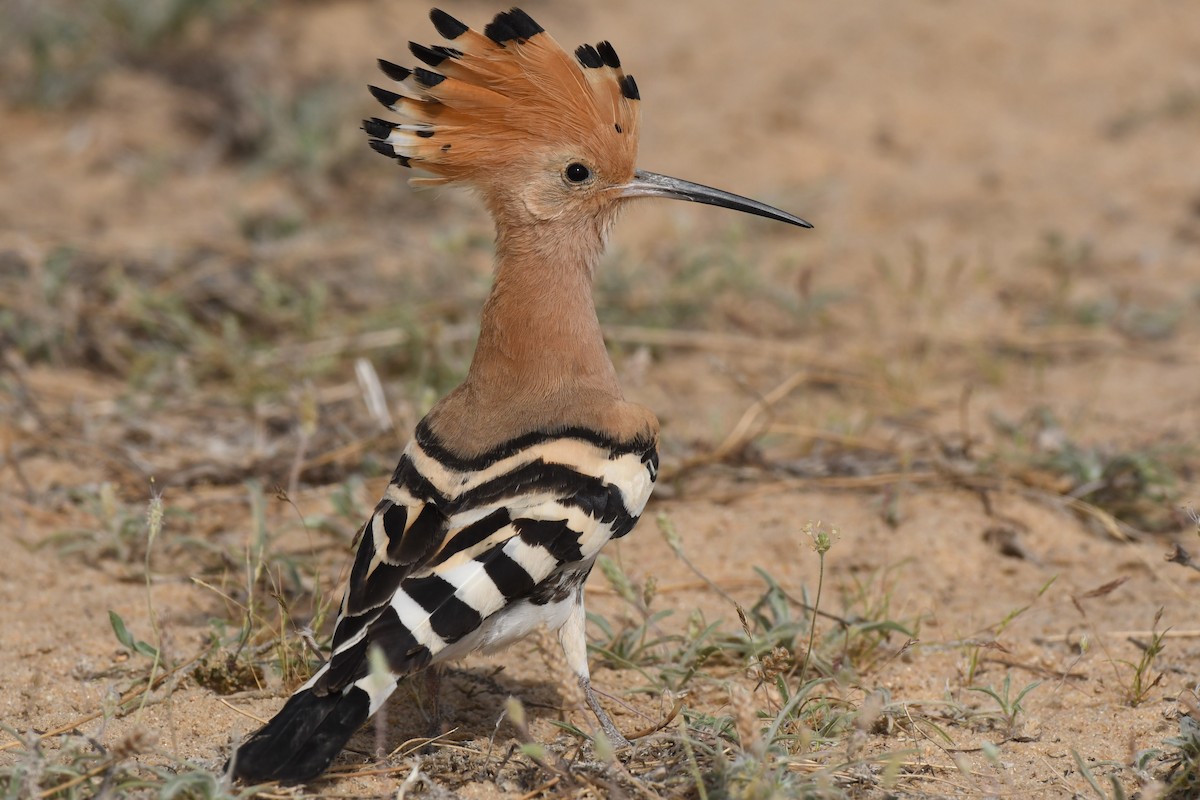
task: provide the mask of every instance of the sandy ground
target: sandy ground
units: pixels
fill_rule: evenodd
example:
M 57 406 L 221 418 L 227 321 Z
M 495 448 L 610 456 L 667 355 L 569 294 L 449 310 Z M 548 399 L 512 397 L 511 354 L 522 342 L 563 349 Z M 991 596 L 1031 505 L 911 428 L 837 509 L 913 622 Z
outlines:
M 1163 556 L 1200 545 L 1184 507 L 1200 500 L 1200 23 L 1188 1 L 1037 3 L 633 3 L 528 3 L 525 8 L 564 44 L 612 39 L 643 92 L 642 166 L 761 198 L 813 220 L 809 233 L 693 207 L 649 203 L 621 221 L 599 283 L 614 354 L 630 395 L 662 417 L 665 480 L 638 531 L 608 551 L 636 583 L 655 577 L 666 631 L 683 630 L 693 608 L 737 631 L 735 610 L 670 551 L 654 521 L 665 513 L 682 536 L 687 558 L 742 606 L 761 595 L 760 566 L 794 595 L 816 591 L 819 562 L 801 528 L 818 520 L 840 532 L 827 556 L 823 608 L 848 617 L 866 614 L 854 587 L 913 634 L 894 634 L 827 689 L 858 709 L 880 702 L 858 743 L 863 761 L 902 752 L 902 776 L 828 789 L 858 796 L 1093 797 L 1078 761 L 1132 793 L 1165 773 L 1161 759 L 1135 767 L 1136 754 L 1174 736 L 1200 682 L 1200 574 Z M 392 0 L 274 5 L 212 33 L 200 25 L 169 58 L 108 62 L 88 96 L 63 109 L 10 102 L 0 113 L 0 344 L 6 355 L 0 379 L 0 599 L 0 721 L 17 731 L 48 731 L 101 712 L 77 729 L 111 746 L 134 730 L 153 731 L 159 752 L 213 767 L 286 693 L 277 670 L 262 673 L 263 688 L 223 697 L 194 678 L 168 681 L 138 713 L 113 716 L 114 696 L 145 681 L 147 662 L 114 639 L 107 612 L 116 610 L 138 637 L 154 642 L 139 537 L 152 478 L 169 511 L 151 555 L 153 613 L 171 664 L 201 653 L 220 619 L 235 629 L 247 579 L 239 559 L 269 529 L 272 549 L 305 559 L 299 586 L 335 595 L 358 515 L 372 506 L 415 418 L 469 353 L 470 326 L 487 285 L 489 222 L 474 199 L 458 192 L 414 192 L 357 138 L 357 119 L 377 113 L 365 91 L 376 55 L 407 63 L 406 40 L 433 40 L 424 4 Z M 427 756 L 426 773 L 463 797 L 523 796 L 550 780 L 531 766 L 494 782 L 477 779 L 508 745 L 484 757 L 506 692 L 531 705 L 534 736 L 553 741 L 560 713 L 586 728 L 551 647 L 534 642 L 449 675 L 445 709 L 463 745 Z M 205 296 L 206 350 L 147 368 L 138 353 L 184 336 L 174 328 L 133 325 L 120 280 L 146 281 L 160 298 Z M 310 146 L 252 148 L 258 139 L 307 124 L 301 111 L 258 130 L 230 110 L 301 86 L 324 86 L 338 127 Z M 265 263 L 284 291 L 320 285 L 326 300 L 316 321 L 253 327 L 265 291 L 246 276 Z M 397 429 L 379 435 L 354 380 L 353 360 L 367 356 L 383 378 Z M 1008 675 L 1015 693 L 1035 681 L 1011 727 L 954 715 L 997 706 L 970 686 L 999 688 Z M 399 692 L 379 736 L 387 750 L 424 731 L 414 697 Z M 644 677 L 597 663 L 596 683 L 657 717 L 666 700 L 629 693 Z M 318 784 L 330 796 L 390 795 L 406 769 Z M 1129 702 L 1135 667 L 1154 631 L 1170 629 L 1143 698 Z M 614 620 L 631 614 L 603 576 L 592 577 L 588 607 Z M 693 698 L 702 713 L 729 714 L 732 694 L 711 689 Z M 497 9 L 465 1 L 446 9 L 478 27 Z M 370 330 L 390 331 L 382 345 L 313 343 Z M 369 730 L 341 763 L 362 766 L 373 747 Z M 400 341 L 416 327 L 433 337 L 416 356 Z M 293 486 L 288 504 L 244 484 Z M 1137 470 L 1151 457 L 1171 470 L 1159 483 Z M 265 240 L 246 234 L 257 223 L 289 229 Z M 54 271 L 63 247 L 76 254 L 75 272 Z M 644 752 L 627 764 L 633 776 L 653 771 Z M 29 345 L 39 330 L 59 331 L 49 346 Z M 146 317 L 170 325 L 167 300 Z M 647 722 L 624 711 L 617 722 L 631 730 Z M 0 763 L 16 763 L 23 748 L 8 745 Z M 325 364 L 303 383 L 305 358 Z

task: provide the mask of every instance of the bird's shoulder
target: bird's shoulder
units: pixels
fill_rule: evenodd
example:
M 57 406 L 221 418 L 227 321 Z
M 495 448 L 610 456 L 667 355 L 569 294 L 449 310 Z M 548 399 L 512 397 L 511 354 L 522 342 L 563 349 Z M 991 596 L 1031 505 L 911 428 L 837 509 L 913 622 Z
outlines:
M 565 548 L 585 558 L 595 554 L 607 539 L 622 536 L 633 527 L 651 492 L 658 468 L 656 432 L 621 439 L 581 426 L 523 433 L 483 452 L 464 456 L 448 448 L 425 420 L 420 423 L 399 462 L 379 504 L 361 532 L 344 613 L 359 614 L 384 604 L 404 579 L 450 569 L 517 535 L 543 544 L 553 551 L 558 540 L 576 540 Z
M 625 400 L 616 387 L 582 378 L 550 387 L 522 386 L 499 390 L 469 379 L 440 400 L 417 426 L 417 439 L 433 443 L 439 453 L 466 467 L 496 459 L 523 447 L 554 438 L 569 438 L 573 435 L 620 449 L 657 444 L 660 424 L 653 412 L 645 406 Z

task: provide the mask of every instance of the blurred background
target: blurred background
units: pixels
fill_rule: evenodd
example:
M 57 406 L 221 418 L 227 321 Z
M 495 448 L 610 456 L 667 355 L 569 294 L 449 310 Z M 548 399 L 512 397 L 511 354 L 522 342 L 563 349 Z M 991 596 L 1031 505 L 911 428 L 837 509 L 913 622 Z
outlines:
M 758 197 L 815 220 L 818 230 L 806 235 L 708 209 L 649 202 L 623 222 L 597 283 L 602 314 L 608 323 L 774 337 L 933 394 L 944 388 L 956 397 L 966 384 L 1015 416 L 1042 404 L 1082 433 L 1142 437 L 1200 428 L 1200 397 L 1194 369 L 1160 369 L 1162 358 L 1193 358 L 1200 293 L 1200 91 L 1199 26 L 1185 2 L 1021 4 L 982 8 L 939 2 L 911 4 L 901 15 L 886 5 L 751 2 L 737 4 L 533 3 L 527 10 L 566 43 L 611 38 L 644 89 L 643 167 Z M 299 388 L 344 385 L 356 355 L 368 355 L 400 410 L 399 431 L 462 375 L 490 268 L 490 223 L 464 191 L 411 191 L 407 175 L 366 148 L 357 120 L 383 112 L 365 91 L 367 82 L 386 83 L 373 58 L 407 59 L 406 40 L 435 38 L 423 4 L 403 2 L 234 2 L 230 0 L 100 0 L 94 3 L 5 1 L 0 210 L 0 313 L 7 356 L 26 365 L 68 367 L 79 381 L 117 379 L 145 401 L 181 408 L 292 406 L 273 426 L 294 428 Z M 171 457 L 144 446 L 132 463 L 96 467 L 134 486 L 167 468 Z M 717 435 L 737 408 L 713 411 L 667 431 L 668 441 Z M 241 479 L 271 441 L 232 432 L 224 455 L 242 463 L 228 477 Z M 1012 386 L 1004 348 L 1055 366 Z M 196 470 L 211 469 L 210 424 L 194 418 Z M 1124 363 L 1107 357 L 1145 343 L 1171 354 Z M 490 6 L 468 2 L 450 10 L 475 24 L 490 18 Z M 353 397 L 345 425 L 371 424 Z
M 565 46 L 610 39 L 643 93 L 642 167 L 762 199 L 815 222 L 806 232 L 709 208 L 647 201 L 621 220 L 597 279 L 598 307 L 629 396 L 653 407 L 663 420 L 664 481 L 653 509 L 678 514 L 700 562 L 739 576 L 766 558 L 797 582 L 815 578 L 815 560 L 797 556 L 800 521 L 835 517 L 846 536 L 844 576 L 886 567 L 919 552 L 922 567 L 896 585 L 897 604 L 941 620 L 943 635 L 973 632 L 1063 574 L 1035 629 L 1062 632 L 1074 594 L 1123 574 L 1125 597 L 1084 622 L 1122 629 L 1146 628 L 1161 605 L 1170 624 L 1196 619 L 1195 572 L 1161 560 L 1174 543 L 1194 548 L 1200 476 L 1200 14 L 1191 0 L 1014 2 L 595 2 L 527 0 L 521 5 Z M 436 42 L 426 4 L 401 0 L 1 0 L 0 42 L 0 523 L 14 540 L 44 548 L 0 567 L 14 602 L 49 608 L 65 602 L 45 552 L 98 565 L 107 577 L 127 577 L 145 554 L 141 507 L 154 491 L 174 502 L 186 533 L 163 542 L 161 570 L 179 576 L 228 570 L 271 489 L 328 517 L 312 569 L 274 588 L 302 606 L 315 582 L 334 586 L 346 546 L 420 415 L 464 376 L 490 277 L 492 227 L 478 200 L 462 190 L 412 191 L 406 171 L 368 149 L 359 120 L 384 115 L 365 85 L 388 85 L 374 58 L 410 63 L 407 41 Z M 112 648 L 107 630 L 15 626 L 4 634 L 16 653 L 36 652 L 38 637 L 71 635 L 100 662 Z M 499 9 L 494 4 L 457 0 L 441 7 L 478 29 Z M 134 602 L 101 576 L 88 607 Z M 6 667 L 18 682 L 50 668 L 29 657 Z M 1183 639 L 1174 652 L 1182 665 L 1198 653 Z M 1097 758 L 1115 738 L 1095 728 Z M 645 564 L 675 563 L 657 550 Z
M 526 9 L 569 46 L 585 39 L 612 39 L 645 90 L 642 166 L 762 198 L 815 220 L 818 230 L 805 235 L 707 209 L 648 202 L 620 226 L 598 287 L 607 322 L 780 337 L 827 355 L 904 373 L 914 351 L 929 364 L 931 345 L 965 357 L 954 380 L 995 387 L 994 347 L 1030 348 L 1059 366 L 1019 392 L 1018 404 L 1053 398 L 1057 413 L 1132 429 L 1197 429 L 1197 384 L 1183 366 L 1150 379 L 1144 364 L 1082 363 L 1070 355 L 1150 342 L 1190 359 L 1200 289 L 1200 162 L 1194 151 L 1200 124 L 1200 27 L 1186 2 L 1015 4 L 983 8 L 934 1 L 906 6 L 749 2 L 736 4 L 539 3 Z M 227 0 L 4 3 L 0 307 L 6 352 L 27 364 L 72 367 L 159 393 L 214 391 L 234 404 L 281 399 L 306 380 L 348 376 L 352 358 L 289 358 L 288 345 L 400 328 L 413 335 L 397 348 L 385 332 L 369 355 L 387 379 L 416 375 L 392 400 L 417 403 L 454 385 L 471 350 L 469 328 L 488 283 L 490 224 L 472 197 L 459 191 L 413 192 L 399 170 L 366 149 L 357 120 L 380 113 L 364 85 L 387 82 L 372 66 L 376 56 L 405 61 L 407 39 L 435 39 L 424 4 L 404 2 L 235 2 Z M 476 25 L 491 17 L 491 6 L 467 1 L 449 10 Z

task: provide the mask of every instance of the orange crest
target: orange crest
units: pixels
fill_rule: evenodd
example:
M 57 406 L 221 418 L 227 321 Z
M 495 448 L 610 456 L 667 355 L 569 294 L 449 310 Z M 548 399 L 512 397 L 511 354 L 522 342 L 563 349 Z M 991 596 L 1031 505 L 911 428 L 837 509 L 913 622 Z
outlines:
M 400 123 L 374 118 L 363 122 L 373 148 L 405 165 L 431 173 L 435 177 L 414 179 L 412 183 L 431 184 L 465 181 L 481 185 L 510 170 L 562 155 L 585 157 L 603 168 L 614 181 L 627 180 L 633 173 L 638 141 L 639 95 L 635 79 L 623 72 L 616 52 L 608 42 L 578 47 L 572 56 L 522 10 L 499 13 L 481 34 L 436 8 L 429 15 L 436 29 L 450 44 L 445 46 L 410 44 L 411 53 L 427 66 L 410 69 L 380 59 L 381 70 L 396 83 L 395 91 L 372 86 L 370 91 L 382 104 L 403 118 Z

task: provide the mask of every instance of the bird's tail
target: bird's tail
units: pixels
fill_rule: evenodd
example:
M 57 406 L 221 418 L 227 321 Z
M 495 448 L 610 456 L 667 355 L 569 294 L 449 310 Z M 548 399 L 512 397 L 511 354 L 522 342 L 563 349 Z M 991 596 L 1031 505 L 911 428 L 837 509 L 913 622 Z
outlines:
M 381 686 L 369 676 L 334 692 L 319 694 L 313 687 L 319 674 L 290 697 L 282 709 L 264 726 L 248 738 L 238 749 L 232 761 L 232 772 L 235 777 L 251 782 L 276 781 L 289 784 L 306 783 L 323 773 L 348 741 L 391 692 L 395 685 Z

